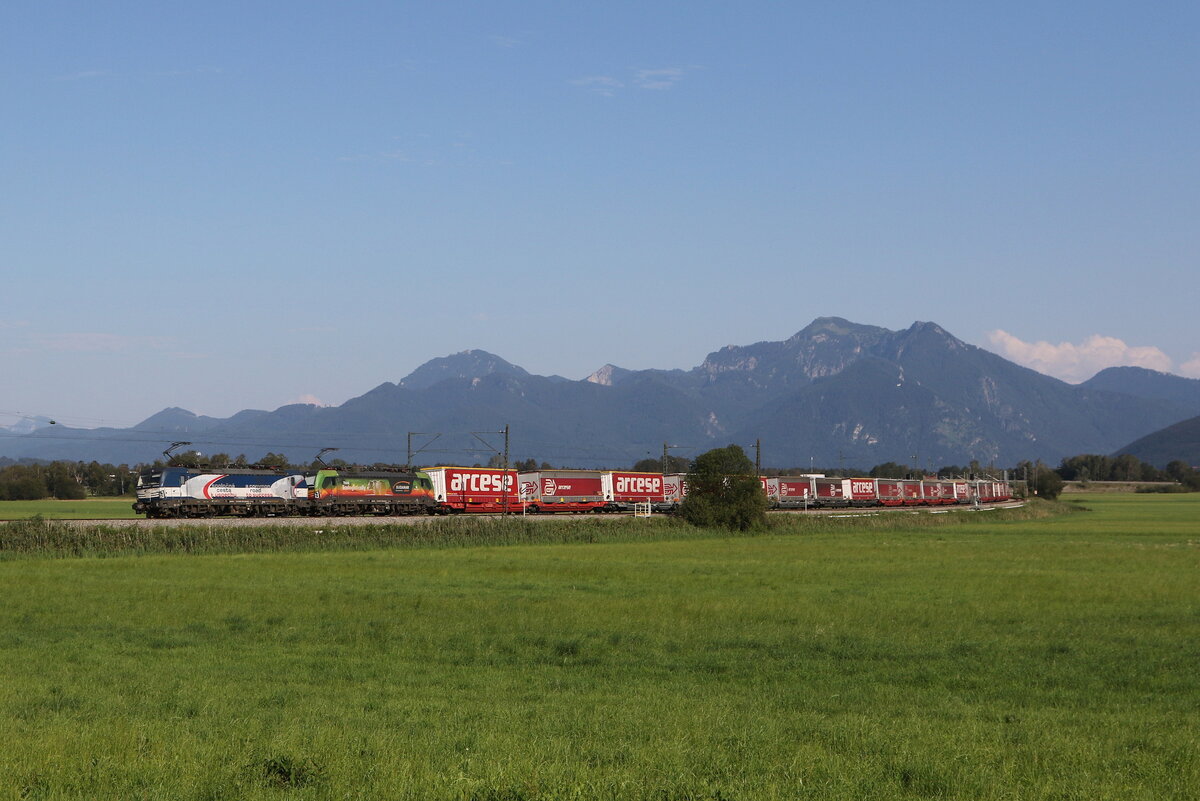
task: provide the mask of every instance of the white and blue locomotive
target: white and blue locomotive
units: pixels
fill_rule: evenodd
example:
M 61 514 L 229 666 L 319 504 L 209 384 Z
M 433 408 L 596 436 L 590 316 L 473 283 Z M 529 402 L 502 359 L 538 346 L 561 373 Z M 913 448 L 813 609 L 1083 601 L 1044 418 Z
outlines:
M 295 514 L 296 501 L 309 498 L 310 479 L 303 474 L 291 471 L 243 468 L 216 469 L 168 466 L 157 470 L 145 471 L 139 476 L 134 511 L 151 517 L 276 516 Z

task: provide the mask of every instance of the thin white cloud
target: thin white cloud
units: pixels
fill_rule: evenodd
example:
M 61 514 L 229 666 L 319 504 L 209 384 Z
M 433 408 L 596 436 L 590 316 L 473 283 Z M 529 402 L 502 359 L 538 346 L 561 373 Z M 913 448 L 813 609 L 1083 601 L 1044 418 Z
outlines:
M 610 97 L 614 95 L 617 90 L 624 87 L 624 83 L 617 79 L 610 76 L 602 75 L 588 76 L 570 81 L 574 85 L 579 86 L 597 94 Z
M 303 404 L 321 406 L 327 406 L 324 402 L 316 396 L 310 393 L 305 393 L 287 403 L 290 404 Z
M 116 334 L 91 332 L 82 333 L 35 334 L 28 337 L 30 344 L 36 349 L 59 352 L 104 353 L 115 353 L 147 348 L 162 349 L 169 346 L 171 339 L 163 337 L 138 337 Z
M 1200 352 L 1194 352 L 1189 360 L 1182 363 L 1179 368 L 1179 374 L 1191 378 L 1200 378 Z
M 114 73 L 110 70 L 85 70 L 57 76 L 53 80 L 60 81 L 70 81 L 87 80 L 112 76 Z
M 499 47 L 507 49 L 515 48 L 524 44 L 522 40 L 516 37 L 501 35 L 494 35 L 490 37 L 492 42 Z
M 201 75 L 212 75 L 221 74 L 224 72 L 223 68 L 211 66 L 200 66 L 189 68 L 160 71 L 151 74 L 157 77 L 175 77 Z
M 117 78 L 123 80 L 145 78 L 170 78 L 220 74 L 224 72 L 223 68 L 214 66 L 195 66 L 175 69 L 153 70 L 129 73 L 119 73 L 106 69 L 83 70 L 56 76 L 53 80 L 62 82 L 92 80 L 104 78 Z
M 669 67 L 654 69 L 642 69 L 635 71 L 634 80 L 634 85 L 642 89 L 655 90 L 665 90 L 673 88 L 685 75 L 686 69 L 678 67 Z
M 381 162 L 412 163 L 417 161 L 407 153 L 400 150 L 393 150 L 370 154 L 359 154 L 342 156 L 338 157 L 338 161 L 343 162 Z
M 1152 346 L 1132 346 L 1117 338 L 1094 334 L 1077 344 L 1066 342 L 1055 344 L 1044 341 L 1026 342 L 1003 330 L 994 330 L 987 335 L 999 353 L 1014 362 L 1069 382 L 1076 383 L 1086 380 L 1107 367 L 1120 366 L 1135 366 L 1166 372 L 1172 369 L 1172 359 L 1159 348 Z
M 682 80 L 687 74 L 701 68 L 695 64 L 682 67 L 676 66 L 646 69 L 635 69 L 629 71 L 628 77 L 622 78 L 604 74 L 581 77 L 570 81 L 574 85 L 579 86 L 597 94 L 612 96 L 622 89 L 629 87 L 653 91 L 663 91 L 671 89 Z

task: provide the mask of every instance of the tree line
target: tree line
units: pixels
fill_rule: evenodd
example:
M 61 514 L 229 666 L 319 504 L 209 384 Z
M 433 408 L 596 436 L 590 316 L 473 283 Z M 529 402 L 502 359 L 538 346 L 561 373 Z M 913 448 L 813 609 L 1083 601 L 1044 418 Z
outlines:
M 115 465 L 93 461 L 89 463 L 56 461 L 48 463 L 12 463 L 0 468 L 0 500 L 38 500 L 49 498 L 64 500 L 79 500 L 91 495 L 106 496 L 118 496 L 132 493 L 136 488 L 138 470 L 127 465 Z
M 1185 462 L 1178 460 L 1168 463 L 1164 469 L 1160 469 L 1129 454 L 1114 457 L 1092 454 L 1085 454 L 1063 459 L 1057 470 L 1064 480 L 1085 482 L 1094 481 L 1174 482 L 1199 490 L 1200 474 Z

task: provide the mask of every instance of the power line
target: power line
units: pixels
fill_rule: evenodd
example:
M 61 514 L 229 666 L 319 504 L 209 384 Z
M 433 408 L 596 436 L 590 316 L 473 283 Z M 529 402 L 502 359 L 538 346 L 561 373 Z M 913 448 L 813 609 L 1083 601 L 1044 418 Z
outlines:
M 197 449 L 242 451 L 259 449 L 274 450 L 296 450 L 332 446 L 362 454 L 397 454 L 403 451 L 401 430 L 361 432 L 307 430 L 301 432 L 305 440 L 281 439 L 276 435 L 227 435 L 206 436 L 203 431 L 172 429 L 113 429 L 99 433 L 94 429 L 77 429 L 66 427 L 52 433 L 48 426 L 28 434 L 13 435 L 12 442 L 33 443 L 49 440 L 76 443 L 102 443 L 112 445 L 152 445 L 160 447 L 183 436 Z M 622 463 L 642 452 L 661 447 L 661 443 L 633 442 L 616 445 L 571 446 L 560 441 L 526 440 L 516 437 L 511 448 L 518 453 L 545 460 L 573 462 L 595 462 Z M 419 449 L 423 455 L 445 457 L 477 457 L 497 453 L 494 448 L 469 446 L 471 431 L 444 432 L 444 438 L 459 438 L 465 444 L 449 447 Z M 394 437 L 396 447 L 379 447 L 381 437 Z M 11 414 L 32 419 L 47 419 L 19 413 L 0 410 L 0 414 Z M 693 445 L 678 445 L 682 449 L 695 449 Z

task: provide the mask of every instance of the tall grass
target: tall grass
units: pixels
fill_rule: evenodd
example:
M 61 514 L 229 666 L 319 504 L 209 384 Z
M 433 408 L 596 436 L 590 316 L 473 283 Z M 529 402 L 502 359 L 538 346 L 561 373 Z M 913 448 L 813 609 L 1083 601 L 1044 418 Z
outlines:
M 682 540 L 734 535 L 724 530 L 696 528 L 664 515 L 651 519 L 578 517 L 567 520 L 457 516 L 431 519 L 414 524 L 378 524 L 361 521 L 342 523 L 227 525 L 220 520 L 209 523 L 143 525 L 98 524 L 86 525 L 35 518 L 0 524 L 0 559 L 33 558 L 104 557 L 177 553 L 201 555 L 314 551 L 358 551 L 379 549 L 469 547 L 485 545 L 548 544 Z M 1074 507 L 1043 502 L 1018 509 L 975 512 L 957 511 L 944 515 L 912 512 L 867 512 L 852 509 L 839 516 L 792 514 L 773 517 L 770 527 L 756 535 L 775 533 L 801 534 L 821 532 L 906 530 L 962 524 L 964 515 L 975 523 L 974 515 L 1007 521 L 1044 518 Z

